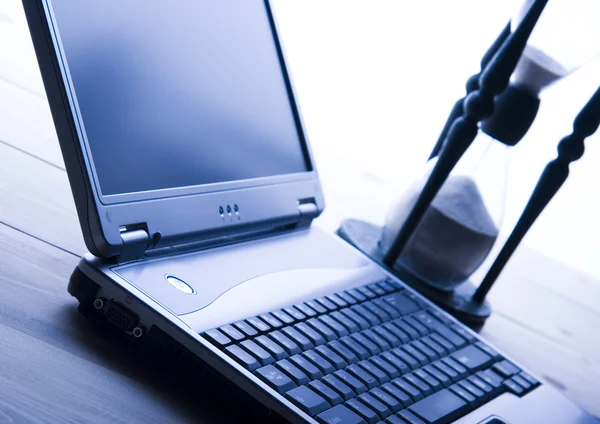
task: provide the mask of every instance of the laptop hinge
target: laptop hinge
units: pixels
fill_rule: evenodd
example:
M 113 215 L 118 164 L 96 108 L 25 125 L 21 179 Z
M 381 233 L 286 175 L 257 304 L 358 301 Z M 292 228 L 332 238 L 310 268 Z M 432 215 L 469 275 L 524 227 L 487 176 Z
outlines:
M 309 225 L 318 215 L 318 208 L 316 202 L 312 197 L 308 199 L 300 199 L 298 202 L 298 207 L 300 214 L 300 218 L 298 223 L 298 227 L 304 227 Z
M 151 243 L 151 240 L 148 232 L 145 226 L 135 225 L 133 226 L 126 226 L 120 227 L 120 234 L 123 242 L 123 246 L 121 252 L 116 260 L 120 263 L 136 259 L 143 257 L 147 249 Z

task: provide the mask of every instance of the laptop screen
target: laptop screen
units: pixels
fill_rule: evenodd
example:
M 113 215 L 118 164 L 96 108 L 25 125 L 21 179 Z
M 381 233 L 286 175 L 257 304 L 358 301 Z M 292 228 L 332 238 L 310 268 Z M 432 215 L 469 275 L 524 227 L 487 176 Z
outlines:
M 80 113 L 80 123 L 85 133 L 102 194 L 109 195 L 216 183 L 311 171 L 296 113 L 289 93 L 267 7 L 262 0 L 93 0 L 52 0 L 52 7 Z

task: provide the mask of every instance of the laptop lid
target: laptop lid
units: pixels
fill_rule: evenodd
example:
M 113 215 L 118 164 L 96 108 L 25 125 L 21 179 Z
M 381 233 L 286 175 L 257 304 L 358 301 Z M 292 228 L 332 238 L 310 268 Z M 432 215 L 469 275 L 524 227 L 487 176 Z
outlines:
M 23 0 L 87 248 L 97 256 L 128 260 L 165 249 L 257 231 L 274 231 L 308 225 L 324 208 L 323 197 L 285 61 L 271 6 L 264 0 L 173 0 L 150 3 L 144 0 L 106 0 L 89 2 L 77 0 Z

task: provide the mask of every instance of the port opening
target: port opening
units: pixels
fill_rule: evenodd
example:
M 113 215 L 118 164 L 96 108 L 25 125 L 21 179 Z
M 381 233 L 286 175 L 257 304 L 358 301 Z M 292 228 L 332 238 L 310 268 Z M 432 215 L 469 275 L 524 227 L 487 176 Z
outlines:
M 136 327 L 139 322 L 139 316 L 125 306 L 114 300 L 108 301 L 104 312 L 106 319 L 114 325 L 126 332 L 131 332 Z

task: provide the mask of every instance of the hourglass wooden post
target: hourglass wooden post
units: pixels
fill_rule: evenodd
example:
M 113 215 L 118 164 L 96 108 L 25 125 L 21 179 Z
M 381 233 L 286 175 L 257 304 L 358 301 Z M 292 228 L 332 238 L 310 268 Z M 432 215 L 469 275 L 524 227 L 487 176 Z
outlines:
M 464 111 L 463 104 L 466 97 L 471 93 L 479 88 L 479 80 L 481 73 L 499 49 L 509 35 L 510 33 L 510 21 L 484 55 L 481 62 L 480 72 L 471 76 L 466 83 L 466 95 L 455 103 L 436 143 L 430 155 L 429 159 L 431 159 L 438 155 L 452 125 L 456 119 L 463 115 Z
M 478 134 L 478 123 L 491 116 L 494 111 L 494 97 L 502 93 L 508 85 L 510 77 L 516 66 L 524 50 L 528 40 L 548 0 L 536 0 L 531 6 L 527 13 L 514 32 L 510 34 L 481 74 L 479 81 L 479 88 L 466 97 L 463 106 L 465 111 L 464 115 L 455 120 L 451 127 L 440 151 L 437 163 L 412 209 L 388 252 L 384 255 L 384 263 L 391 268 L 402 252 L 431 203 L 446 180 L 451 171 Z
M 546 166 L 519 220 L 474 296 L 475 300 L 483 302 L 487 294 L 521 241 L 534 222 L 569 176 L 569 165 L 583 156 L 585 139 L 595 133 L 600 125 L 600 87 L 580 112 L 574 121 L 573 132 L 568 136 L 562 139 L 558 145 L 558 156 Z

